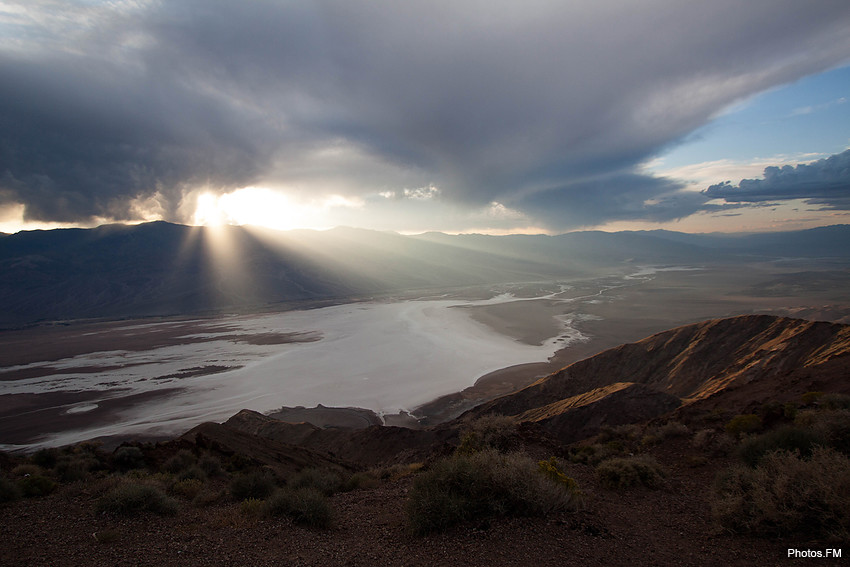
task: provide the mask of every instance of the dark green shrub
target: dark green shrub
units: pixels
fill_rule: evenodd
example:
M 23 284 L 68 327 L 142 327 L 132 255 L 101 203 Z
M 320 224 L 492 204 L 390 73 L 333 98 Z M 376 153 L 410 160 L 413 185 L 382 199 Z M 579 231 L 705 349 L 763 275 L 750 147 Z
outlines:
M 343 486 L 343 479 L 335 472 L 331 470 L 311 467 L 303 470 L 288 479 L 287 486 L 293 489 L 306 488 L 312 488 L 325 495 L 329 496 L 341 490 Z
M 575 463 L 580 463 L 594 466 L 604 461 L 623 454 L 623 448 L 622 443 L 615 441 L 610 441 L 605 444 L 596 444 L 589 446 L 583 446 L 574 450 L 570 449 L 570 460 Z
M 204 485 L 201 480 L 194 478 L 188 478 L 186 479 L 180 480 L 170 487 L 170 491 L 174 494 L 189 500 L 193 500 L 202 490 Z
M 376 488 L 380 483 L 377 477 L 363 472 L 358 472 L 351 475 L 345 482 L 340 491 L 346 492 L 359 489 L 369 489 Z
M 521 440 L 516 430 L 516 424 L 512 417 L 500 415 L 485 415 L 468 423 L 462 433 L 460 446 L 456 450 L 460 453 L 469 454 L 487 449 L 494 449 L 501 452 L 505 452 L 517 449 L 521 446 Z
M 304 486 L 297 488 L 286 488 L 277 490 L 267 501 L 265 507 L 266 513 L 272 516 L 284 515 L 290 517 L 295 523 L 315 528 L 329 528 L 332 522 L 332 511 L 326 497 L 319 491 L 312 487 Z
M 850 411 L 841 409 L 835 410 L 826 409 L 813 411 L 809 410 L 800 413 L 795 420 L 796 425 L 810 430 L 819 437 L 824 445 L 831 447 L 845 454 L 850 455 Z
M 823 443 L 823 438 L 810 429 L 806 429 L 790 425 L 786 425 L 764 434 L 746 439 L 742 442 L 737 451 L 738 455 L 747 465 L 752 467 L 756 466 L 763 456 L 768 453 L 777 450 L 797 451 L 802 457 L 808 457 L 811 453 L 814 446 Z
M 18 479 L 18 485 L 24 497 L 31 498 L 45 496 L 55 491 L 57 487 L 57 483 L 48 477 L 40 475 L 28 475 Z
M 786 538 L 793 537 L 846 539 L 850 533 L 850 458 L 829 448 L 815 447 L 809 460 L 802 459 L 799 455 L 785 451 L 777 451 L 764 456 L 757 467 L 736 466 L 720 474 L 716 479 L 712 509 L 713 516 L 720 526 L 733 533 L 751 533 L 764 536 Z
M 54 468 L 59 457 L 59 451 L 54 448 L 44 448 L 35 452 L 30 458 L 31 462 L 36 465 L 45 469 L 50 469 Z
M 505 455 L 491 449 L 470 455 L 458 454 L 435 462 L 430 469 L 417 477 L 411 491 L 407 509 L 409 524 L 414 533 L 421 534 L 444 530 L 452 526 L 468 521 L 501 516 L 543 515 L 553 511 L 576 507 L 579 500 L 576 493 L 563 483 L 554 481 L 546 474 L 541 474 L 538 464 L 526 456 L 514 453 Z
M 145 458 L 143 452 L 139 447 L 131 446 L 123 446 L 116 449 L 112 456 L 112 462 L 115 467 L 122 471 L 124 471 L 141 468 L 145 466 Z
M 180 470 L 176 475 L 177 480 L 180 481 L 192 479 L 192 480 L 205 481 L 207 478 L 207 476 L 203 469 L 197 465 L 191 465 L 188 467 Z
M 196 464 L 196 457 L 191 451 L 184 449 L 178 452 L 167 460 L 163 465 L 163 469 L 167 472 L 174 474 L 177 474 L 186 469 Z
M 167 496 L 158 488 L 149 484 L 131 483 L 124 483 L 111 490 L 98 500 L 96 507 L 98 512 L 129 516 L 136 515 L 145 512 L 149 512 L 159 515 L 173 515 L 177 513 L 178 507 L 177 501 Z
M 198 465 L 204 472 L 208 478 L 216 478 L 225 477 L 226 473 L 222 467 L 221 461 L 217 457 L 210 455 L 203 455 L 198 461 Z
M 63 482 L 74 482 L 84 480 L 88 477 L 90 471 L 96 469 L 99 465 L 98 460 L 87 454 L 79 455 L 62 455 L 56 464 L 55 470 L 59 478 Z
M 621 489 L 641 485 L 651 488 L 659 488 L 663 483 L 666 473 L 653 457 L 645 454 L 631 457 L 614 458 L 601 462 L 596 468 L 602 486 L 612 489 Z
M 802 403 L 807 406 L 812 405 L 818 402 L 820 398 L 824 395 L 824 392 L 816 391 L 810 391 L 802 394 L 801 399 Z
M 661 440 L 665 440 L 678 437 L 684 437 L 690 435 L 690 429 L 685 425 L 676 421 L 671 421 L 657 428 L 657 430 L 654 434 Z
M 260 471 L 256 470 L 242 474 L 238 474 L 231 479 L 230 491 L 233 498 L 237 500 L 244 500 L 249 498 L 264 499 L 268 497 L 274 491 L 276 487 L 275 483 L 271 476 Z
M 734 417 L 726 424 L 725 429 L 728 434 L 734 437 L 740 437 L 745 434 L 749 434 L 759 430 L 762 426 L 762 420 L 757 414 L 742 414 Z
M 830 393 L 821 397 L 819 401 L 820 406 L 828 410 L 843 410 L 850 409 L 850 396 L 844 394 Z
M 19 500 L 22 496 L 21 490 L 16 483 L 4 477 L 0 477 L 0 504 Z

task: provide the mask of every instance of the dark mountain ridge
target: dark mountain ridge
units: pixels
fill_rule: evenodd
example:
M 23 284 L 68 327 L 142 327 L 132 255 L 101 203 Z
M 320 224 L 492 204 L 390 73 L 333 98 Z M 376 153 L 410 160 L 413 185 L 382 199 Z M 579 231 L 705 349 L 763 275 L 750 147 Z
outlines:
M 358 429 L 332 428 L 324 429 L 303 423 L 288 423 L 245 409 L 223 424 L 203 424 L 182 435 L 182 441 L 214 443 L 233 452 L 253 450 L 234 441 L 235 434 L 261 437 L 271 443 L 297 446 L 361 466 L 420 460 L 452 450 L 470 420 L 493 414 L 509 416 L 528 431 L 535 442 L 568 444 L 596 435 L 602 427 L 638 423 L 667 416 L 682 420 L 686 425 L 720 409 L 728 416 L 750 412 L 767 402 L 797 401 L 805 392 L 818 391 L 850 394 L 850 326 L 763 315 L 712 320 L 677 328 L 608 350 L 570 365 L 517 392 L 489 401 L 444 424 L 419 430 L 398 427 L 374 426 Z
M 504 236 L 425 234 L 417 236 L 344 228 L 321 232 L 304 230 L 284 232 L 244 227 L 189 227 L 160 221 L 133 226 L 107 225 L 92 229 L 64 229 L 22 232 L 0 236 L 0 329 L 38 322 L 87 318 L 118 318 L 209 313 L 231 310 L 254 310 L 382 294 L 512 282 L 530 282 L 598 274 L 605 270 L 623 271 L 624 266 L 746 262 L 791 256 L 850 258 L 850 226 L 838 226 L 795 232 L 723 237 L 662 232 L 630 233 L 579 232 L 555 236 L 535 235 Z

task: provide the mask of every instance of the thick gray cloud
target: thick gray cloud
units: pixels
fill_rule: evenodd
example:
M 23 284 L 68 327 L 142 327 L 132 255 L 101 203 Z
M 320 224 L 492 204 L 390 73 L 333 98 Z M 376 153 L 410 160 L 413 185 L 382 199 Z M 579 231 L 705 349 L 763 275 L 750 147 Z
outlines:
M 844 0 L 722 0 L 694 3 L 669 0 L 634 2 L 249 2 L 210 0 L 63 5 L 68 17 L 55 16 L 56 2 L 33 0 L 19 5 L 37 17 L 11 22 L 0 55 L 0 200 L 24 202 L 28 218 L 66 221 L 96 216 L 133 217 L 130 200 L 156 196 L 172 219 L 184 192 L 202 186 L 221 192 L 253 184 L 280 185 L 304 196 L 357 195 L 436 185 L 444 199 L 475 208 L 497 200 L 542 219 L 569 218 L 581 226 L 613 219 L 678 217 L 705 198 L 672 193 L 671 181 L 637 176 L 636 165 L 684 137 L 729 104 L 760 91 L 832 67 L 850 57 L 850 4 Z
M 789 165 L 781 167 L 770 166 L 764 169 L 763 179 L 742 179 L 737 186 L 727 182 L 711 186 L 703 193 L 710 198 L 721 198 L 731 203 L 760 203 L 781 200 L 801 199 L 812 205 L 818 205 L 827 210 L 850 210 L 850 149 L 842 153 L 807 164 Z
M 591 227 L 610 221 L 636 220 L 662 222 L 680 219 L 702 209 L 708 198 L 700 193 L 682 191 L 682 183 L 669 179 L 629 173 L 598 176 L 586 181 L 579 181 L 551 190 L 534 193 L 517 203 L 511 203 L 515 208 L 526 211 L 547 226 L 556 230 Z

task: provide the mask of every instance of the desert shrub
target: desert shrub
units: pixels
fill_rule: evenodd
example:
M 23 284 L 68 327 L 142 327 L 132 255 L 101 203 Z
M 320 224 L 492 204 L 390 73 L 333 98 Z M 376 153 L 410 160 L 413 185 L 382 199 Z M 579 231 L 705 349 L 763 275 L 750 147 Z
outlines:
M 517 454 L 503 454 L 491 449 L 470 455 L 458 454 L 435 462 L 430 469 L 417 477 L 410 494 L 407 510 L 409 524 L 414 533 L 421 534 L 443 530 L 466 521 L 502 516 L 543 515 L 550 512 L 575 507 L 578 503 L 577 495 L 563 483 L 554 481 L 546 474 L 541 474 L 539 465 L 525 455 Z
M 198 465 L 204 472 L 208 478 L 218 478 L 226 476 L 226 474 L 222 466 L 220 459 L 211 455 L 203 455 L 198 461 Z
M 715 434 L 714 430 L 708 429 L 703 429 L 696 432 L 692 438 L 691 443 L 694 447 L 702 449 L 709 447 L 712 441 Z
M 177 501 L 169 497 L 158 488 L 149 484 L 127 482 L 121 484 L 109 491 L 97 501 L 96 508 L 99 513 L 107 513 L 128 516 L 132 516 L 145 512 L 149 512 L 159 515 L 173 515 L 177 513 L 178 507 Z
M 582 495 L 575 480 L 567 475 L 562 470 L 562 465 L 556 457 L 552 456 L 547 460 L 538 461 L 538 471 L 545 476 L 557 484 L 561 485 L 569 491 L 571 495 L 578 497 Z
M 753 433 L 762 427 L 762 418 L 755 414 L 742 414 L 734 417 L 726 424 L 725 429 L 728 434 L 734 437 L 740 437 L 745 434 Z
M 366 473 L 381 480 L 388 480 L 395 481 L 413 474 L 419 471 L 423 467 L 423 463 L 417 462 L 418 463 L 404 464 L 398 464 L 378 469 L 374 469 Z
M 363 472 L 358 472 L 351 475 L 345 482 L 341 489 L 341 490 L 346 492 L 359 489 L 370 489 L 375 488 L 380 484 L 378 478 L 371 474 Z
M 11 480 L 4 477 L 0 476 L 0 504 L 19 500 L 22 496 L 21 490 L 16 483 Z
M 662 440 L 678 437 L 682 437 L 690 435 L 690 431 L 687 426 L 679 422 L 671 421 L 657 428 L 657 432 L 655 434 Z
M 800 413 L 795 420 L 796 425 L 810 430 L 821 439 L 822 443 L 850 456 L 850 410 L 826 410 L 814 411 L 808 410 Z
M 761 435 L 745 439 L 738 448 L 737 452 L 739 457 L 748 465 L 752 467 L 756 466 L 763 456 L 770 452 L 777 450 L 797 451 L 801 455 L 805 457 L 810 455 L 814 446 L 822 443 L 822 438 L 812 430 L 790 425 L 786 425 Z
M 205 485 L 192 499 L 192 505 L 199 507 L 203 507 L 211 505 L 221 500 L 225 493 L 223 490 L 213 490 L 206 486 Z
M 123 446 L 116 449 L 112 456 L 112 462 L 115 467 L 122 471 L 124 471 L 141 468 L 145 466 L 145 459 L 143 453 L 139 447 L 131 446 Z
M 807 406 L 812 405 L 818 402 L 820 398 L 824 395 L 824 392 L 816 391 L 810 391 L 801 395 L 801 400 L 803 404 Z
M 720 474 L 715 481 L 715 492 L 712 503 L 712 512 L 715 519 L 722 527 L 731 532 L 783 537 L 796 536 L 838 538 L 846 538 L 850 533 L 850 458 L 829 448 L 815 447 L 809 460 L 802 459 L 799 455 L 786 451 L 777 451 L 766 455 L 756 467 L 735 466 Z
M 614 458 L 601 462 L 596 468 L 602 486 L 612 489 L 621 489 L 641 485 L 651 488 L 657 488 L 662 485 L 666 474 L 663 468 L 650 455 L 640 455 L 631 457 Z
M 341 490 L 343 485 L 343 479 L 335 472 L 331 470 L 310 467 L 304 469 L 288 479 L 287 486 L 293 489 L 306 488 L 312 488 L 327 496 L 332 494 Z
M 204 485 L 202 480 L 194 478 L 185 478 L 187 479 L 180 480 L 173 485 L 170 490 L 174 494 L 189 500 L 192 500 L 198 496 Z
M 264 499 L 270 495 L 275 489 L 275 483 L 271 476 L 258 470 L 235 475 L 231 481 L 230 487 L 230 491 L 233 498 L 240 501 L 250 498 Z
M 59 457 L 59 451 L 54 448 L 44 448 L 35 452 L 30 458 L 31 462 L 36 465 L 45 469 L 50 469 L 54 468 Z
M 469 422 L 462 433 L 460 446 L 456 449 L 459 453 L 468 454 L 488 449 L 494 449 L 498 451 L 505 452 L 519 448 L 521 444 L 521 440 L 516 430 L 516 424 L 512 418 L 504 415 L 486 415 Z
M 36 474 L 25 476 L 19 479 L 17 483 L 24 497 L 31 498 L 39 497 L 47 495 L 55 491 L 57 487 L 57 483 L 48 477 Z
M 206 480 L 207 476 L 203 469 L 196 465 L 191 465 L 179 471 L 176 475 L 178 481 L 188 480 L 190 479 L 197 480 L 202 482 Z
M 241 501 L 239 505 L 239 510 L 243 515 L 257 517 L 264 513 L 266 504 L 264 500 L 256 498 L 248 498 Z
M 57 475 L 62 482 L 74 482 L 84 480 L 87 478 L 90 472 L 99 466 L 99 461 L 90 455 L 84 454 L 79 455 L 61 455 L 55 466 L 55 471 Z
M 623 445 L 619 442 L 614 441 L 610 441 L 605 444 L 596 444 L 588 446 L 582 446 L 570 450 L 570 462 L 586 464 L 594 466 L 608 459 L 623 455 L 624 451 Z
M 844 394 L 834 393 L 829 393 L 821 397 L 818 404 L 825 409 L 832 410 L 850 409 L 850 396 Z
M 15 466 L 9 473 L 14 477 L 23 477 L 37 475 L 42 475 L 45 473 L 44 469 L 37 465 L 28 463 Z
M 168 472 L 173 474 L 177 474 L 186 469 L 196 464 L 196 457 L 191 451 L 184 449 L 179 451 L 163 463 L 163 469 Z
M 265 512 L 272 516 L 286 515 L 298 524 L 316 528 L 325 528 L 330 527 L 332 520 L 332 510 L 324 494 L 311 486 L 304 486 L 297 488 L 286 488 L 277 490 L 265 503 Z
M 711 429 L 702 429 L 694 434 L 691 443 L 694 447 L 702 450 L 710 456 L 718 457 L 730 454 L 734 448 L 734 443 L 733 439 L 724 433 L 718 433 Z

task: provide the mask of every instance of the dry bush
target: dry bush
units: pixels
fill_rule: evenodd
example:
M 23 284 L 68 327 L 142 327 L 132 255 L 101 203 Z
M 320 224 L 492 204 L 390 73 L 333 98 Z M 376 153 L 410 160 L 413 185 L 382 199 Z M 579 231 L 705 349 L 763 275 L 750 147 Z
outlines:
M 821 397 L 819 401 L 819 405 L 824 408 L 830 410 L 845 410 L 850 409 L 850 396 L 845 394 L 833 393 L 828 393 Z
M 197 464 L 204 472 L 208 478 L 222 478 L 227 476 L 227 475 L 222 466 L 220 459 L 212 455 L 204 455 L 199 459 Z
M 255 470 L 247 473 L 235 475 L 231 481 L 230 486 L 230 491 L 233 498 L 239 501 L 250 498 L 263 499 L 272 494 L 276 487 L 274 480 L 270 475 L 258 470 Z
M 847 538 L 850 533 L 850 459 L 832 449 L 815 447 L 809 460 L 802 459 L 798 454 L 785 451 L 776 451 L 765 456 L 757 467 L 735 466 L 720 474 L 715 482 L 715 493 L 712 503 L 712 511 L 715 519 L 722 527 L 731 532 L 783 537 Z
M 342 487 L 342 491 L 350 491 L 360 489 L 372 489 L 378 487 L 380 484 L 379 478 L 367 472 L 358 472 L 351 475 Z
M 845 454 L 850 455 L 850 411 L 842 409 L 824 410 L 800 412 L 795 420 L 795 425 L 811 430 L 821 441 L 825 445 L 833 448 Z
M 742 414 L 734 417 L 725 425 L 725 429 L 728 434 L 736 438 L 739 438 L 746 434 L 751 434 L 762 428 L 762 421 L 761 417 L 755 414 Z
M 124 482 L 108 492 L 97 501 L 96 510 L 101 513 L 109 513 L 119 515 L 132 516 L 145 512 L 149 512 L 159 515 L 173 515 L 177 513 L 178 507 L 177 501 L 167 496 L 156 486 L 149 484 L 130 482 Z
M 761 435 L 745 439 L 737 449 L 738 456 L 749 466 L 754 467 L 766 454 L 778 450 L 795 451 L 804 457 L 808 457 L 811 453 L 814 446 L 823 444 L 823 437 L 808 429 L 790 425 L 786 425 Z
M 574 509 L 580 503 L 576 488 L 552 479 L 547 473 L 541 473 L 541 467 L 527 456 L 520 454 L 502 454 L 492 449 L 468 455 L 458 454 L 435 462 L 430 469 L 418 476 L 411 491 L 407 509 L 409 525 L 414 533 L 421 534 L 440 531 L 464 522 L 499 516 L 537 516 L 564 509 Z
M 196 498 L 203 488 L 204 484 L 203 481 L 195 478 L 186 478 L 175 483 L 171 486 L 170 491 L 171 493 L 188 500 L 192 500 Z
M 417 462 L 418 463 L 404 464 L 397 464 L 382 468 L 372 469 L 368 471 L 365 474 L 380 480 L 386 480 L 395 481 L 410 476 L 423 468 L 423 463 Z
M 264 509 L 266 513 L 272 516 L 284 515 L 289 517 L 297 524 L 315 528 L 329 528 L 332 522 L 332 511 L 327 499 L 324 494 L 312 487 L 305 486 L 297 488 L 286 488 L 277 490 L 268 500 L 265 504 Z
M 140 448 L 135 446 L 121 446 L 116 449 L 112 455 L 112 462 L 115 467 L 122 471 L 143 468 L 146 464 L 144 455 Z
M 521 440 L 516 430 L 516 424 L 512 417 L 501 415 L 486 415 L 469 422 L 461 433 L 461 443 L 457 450 L 461 453 L 467 454 L 488 449 L 494 449 L 501 452 L 507 452 L 521 448 Z
M 89 476 L 90 472 L 99 468 L 101 463 L 96 458 L 89 454 L 84 453 L 76 455 L 61 455 L 58 460 L 55 466 L 55 473 L 62 482 L 72 482 L 86 480 Z
M 342 490 L 344 483 L 340 475 L 331 470 L 312 467 L 307 467 L 287 480 L 287 486 L 292 489 L 307 488 L 312 488 L 325 495 L 329 496 Z
M 602 486 L 613 489 L 621 489 L 641 485 L 651 488 L 658 488 L 663 485 L 666 473 L 653 457 L 646 455 L 610 459 L 600 463 L 596 468 Z
M 605 444 L 586 445 L 570 449 L 570 461 L 574 463 L 589 464 L 587 465 L 595 466 L 604 461 L 620 456 L 624 455 L 624 446 L 618 441 L 610 441 Z
M 167 472 L 174 474 L 177 474 L 195 465 L 197 461 L 195 456 L 190 450 L 182 449 L 165 461 L 162 468 Z
M 37 475 L 45 475 L 45 470 L 41 467 L 34 464 L 25 463 L 15 466 L 9 473 L 14 477 L 20 478 L 28 476 Z
M 690 430 L 686 425 L 675 421 L 671 421 L 657 428 L 655 435 L 662 440 L 665 440 L 678 437 L 684 437 L 690 435 Z

